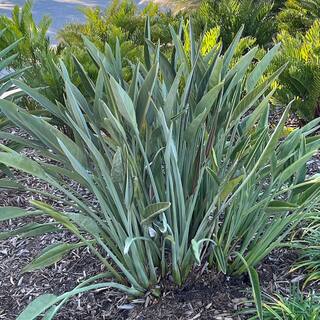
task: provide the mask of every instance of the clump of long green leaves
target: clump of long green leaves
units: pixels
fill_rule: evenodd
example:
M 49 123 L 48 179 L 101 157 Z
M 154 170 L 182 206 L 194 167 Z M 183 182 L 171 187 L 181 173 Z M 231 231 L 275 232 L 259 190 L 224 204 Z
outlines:
M 263 318 L 266 320 L 316 320 L 320 318 L 319 296 L 317 296 L 315 292 L 305 293 L 300 290 L 298 286 L 293 286 L 290 291 L 289 295 L 286 297 L 280 294 L 273 296 L 266 296 L 266 300 L 263 304 Z M 259 319 L 257 317 L 253 317 L 249 320 Z
M 10 67 L 13 61 L 17 58 L 18 54 L 14 52 L 18 45 L 21 40 L 18 40 L 13 42 L 1 50 L 0 51 L 0 96 L 4 98 L 12 95 L 8 91 L 12 85 L 10 80 L 20 75 L 25 69 L 17 69 L 13 71 Z M 0 41 L 3 36 L 7 29 L 0 30 Z
M 293 266 L 292 271 L 301 270 L 306 271 L 307 275 L 304 282 L 304 286 L 314 282 L 319 282 L 320 278 L 320 229 L 318 211 L 317 209 L 316 215 L 310 217 L 311 224 L 304 228 L 301 240 L 298 240 L 295 242 L 297 247 L 300 254 L 300 258 L 298 262 Z
M 17 91 L 20 91 L 12 88 L 12 84 L 10 80 L 21 75 L 26 69 L 20 69 L 12 70 L 10 66 L 15 59 L 17 59 L 18 54 L 14 52 L 18 45 L 21 40 L 17 40 L 4 48 L 0 52 L 0 97 L 4 99 L 8 99 L 12 98 L 17 95 Z M 0 128 L 4 127 L 8 123 L 7 119 L 3 119 L 0 111 Z M 4 29 L 0 31 L 0 42 L 6 30 Z
M 53 103 L 37 91 L 18 81 L 14 82 L 54 117 L 70 128 L 72 135 L 67 136 L 50 124 L 47 118 L 38 117 L 10 102 L 0 100 L 0 109 L 13 123 L 27 131 L 32 138 L 28 140 L 1 132 L 0 137 L 9 139 L 22 146 L 34 148 L 42 155 L 54 161 L 49 164 L 30 159 L 2 145 L 0 155 L 0 163 L 32 175 L 51 184 L 64 195 L 59 200 L 74 208 L 74 212 L 59 212 L 44 203 L 32 201 L 34 212 L 11 207 L 0 209 L 0 220 L 37 215 L 47 215 L 79 238 L 79 242 L 58 244 L 49 248 L 25 269 L 31 271 L 57 261 L 65 253 L 75 247 L 86 246 L 102 261 L 109 273 L 98 277 L 110 277 L 110 282 L 91 284 L 96 278 L 90 279 L 79 287 L 61 296 L 43 295 L 32 302 L 17 319 L 33 319 L 47 311 L 44 319 L 52 319 L 67 299 L 78 293 L 101 287 L 114 287 L 134 296 L 143 295 L 147 290 L 159 295 L 159 278 L 170 273 L 177 286 L 184 283 L 195 263 L 208 261 L 223 273 L 239 275 L 249 270 L 253 280 L 257 278 L 253 269 L 269 252 L 280 244 L 282 240 L 315 204 L 319 193 L 319 180 L 312 178 L 306 179 L 305 164 L 316 151 L 320 143 L 318 136 L 309 137 L 318 127 L 319 120 L 315 120 L 302 129 L 295 130 L 279 144 L 289 107 L 285 111 L 274 131 L 270 132 L 268 124 L 269 100 L 273 93 L 269 86 L 282 71 L 283 67 L 262 81 L 261 77 L 278 50 L 277 45 L 247 74 L 259 48 L 253 48 L 234 65 L 230 64 L 241 37 L 241 29 L 223 56 L 219 45 L 203 57 L 200 44 L 194 40 L 191 23 L 189 28 L 190 49 L 187 54 L 183 45 L 183 26 L 177 34 L 171 27 L 172 40 L 175 49 L 170 60 L 161 52 L 160 45 L 152 44 L 148 21 L 145 34 L 144 63 L 132 64 L 133 76 L 130 84 L 125 81 L 122 73 L 120 45 L 113 52 L 107 43 L 104 52 L 100 52 L 90 41 L 84 40 L 88 51 L 100 71 L 95 84 L 76 59 L 75 64 L 85 89 L 82 93 L 71 81 L 64 63 L 60 63 L 59 69 L 65 83 L 65 104 Z M 24 235 L 37 234 L 58 229 L 51 224 L 37 225 L 31 224 L 18 231 Z M 97 199 L 99 206 L 95 207 L 69 185 L 71 180 L 88 189 Z M 17 182 L 3 179 L 0 183 L 2 188 L 25 188 Z M 13 234 L 12 232 L 2 234 L 2 238 Z

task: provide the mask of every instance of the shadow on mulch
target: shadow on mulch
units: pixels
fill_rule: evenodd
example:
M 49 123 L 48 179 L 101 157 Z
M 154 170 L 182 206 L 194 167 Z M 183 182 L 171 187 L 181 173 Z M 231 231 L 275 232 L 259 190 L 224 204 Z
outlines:
M 186 285 L 182 289 L 168 290 L 164 297 L 145 308 L 141 308 L 137 310 L 132 311 L 130 319 L 167 319 L 165 320 L 174 319 L 223 319 L 227 320 L 236 319 L 246 319 L 235 315 L 239 310 L 240 305 L 244 302 L 248 301 L 247 297 L 250 293 L 250 286 L 245 278 L 241 279 L 231 279 L 221 274 L 217 274 L 213 272 L 206 271 L 201 277 L 197 279 L 192 275 Z

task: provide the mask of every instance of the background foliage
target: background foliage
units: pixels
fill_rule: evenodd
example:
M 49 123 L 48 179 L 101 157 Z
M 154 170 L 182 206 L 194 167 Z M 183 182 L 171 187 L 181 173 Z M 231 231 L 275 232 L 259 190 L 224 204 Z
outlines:
M 320 44 L 320 20 L 316 20 L 306 32 L 297 32 L 293 37 L 289 32 L 284 30 L 277 35 L 277 41 L 281 42 L 282 46 L 281 52 L 276 61 L 275 66 L 287 63 L 288 65 L 286 69 L 279 79 L 280 86 L 277 92 L 277 97 L 281 103 L 286 103 L 295 98 L 294 107 L 303 118 L 307 121 L 320 116 L 320 66 L 319 62 Z

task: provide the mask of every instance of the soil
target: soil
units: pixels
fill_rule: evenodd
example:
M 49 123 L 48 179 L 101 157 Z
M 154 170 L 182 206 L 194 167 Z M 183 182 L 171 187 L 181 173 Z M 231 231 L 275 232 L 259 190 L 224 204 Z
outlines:
M 247 276 L 239 278 L 230 278 L 204 267 L 194 271 L 183 288 L 174 288 L 168 278 L 163 285 L 162 295 L 158 300 L 148 294 L 144 298 L 131 301 L 120 292 L 113 290 L 100 290 L 79 295 L 68 302 L 61 310 L 56 319 L 60 320 L 119 319 L 150 319 L 154 320 L 163 319 L 200 319 L 232 320 L 249 318 L 240 312 L 244 305 L 253 308 L 250 282 Z M 76 240 L 69 232 L 62 231 L 35 238 L 27 238 L 23 239 L 16 237 L 6 240 L 0 241 L 0 319 L 13 320 L 35 298 L 44 293 L 60 294 L 70 290 L 87 278 L 103 271 L 101 264 L 85 249 L 75 249 L 55 265 L 32 273 L 22 273 L 22 268 L 40 253 L 48 245 L 59 242 Z M 303 279 L 303 275 L 296 273 L 288 273 L 297 257 L 296 253 L 285 249 L 275 251 L 257 268 L 262 286 L 262 291 L 271 293 L 276 291 L 286 293 L 289 284 Z M 0 206 L 17 206 L 25 208 L 29 207 L 29 198 L 45 200 L 58 209 L 62 207 L 62 203 L 54 202 L 29 192 L 1 191 L 0 196 Z M 42 182 L 32 177 L 15 172 L 16 177 L 25 185 L 58 194 L 57 190 Z M 0 224 L 0 231 L 11 230 L 29 223 L 31 219 L 17 219 Z M 320 158 L 315 156 L 309 163 L 309 173 L 319 172 L 320 164 Z M 97 207 L 96 202 L 86 190 L 77 188 L 77 192 L 81 192 Z M 31 150 L 24 150 L 29 157 L 39 159 L 38 155 Z M 33 222 L 41 222 L 44 218 L 31 218 Z

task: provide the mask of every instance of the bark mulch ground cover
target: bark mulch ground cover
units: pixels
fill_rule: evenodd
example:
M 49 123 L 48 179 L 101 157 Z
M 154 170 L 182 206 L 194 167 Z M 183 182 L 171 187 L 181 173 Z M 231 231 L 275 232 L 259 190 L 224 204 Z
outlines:
M 72 299 L 65 305 L 56 319 L 60 320 L 119 319 L 165 319 L 214 319 L 218 320 L 245 319 L 249 317 L 238 313 L 243 306 L 254 307 L 251 301 L 249 277 L 245 276 L 238 278 L 230 278 L 209 269 L 205 266 L 193 273 L 183 288 L 173 288 L 169 279 L 163 282 L 162 295 L 158 300 L 148 294 L 142 299 L 130 300 L 120 292 L 113 290 L 100 290 L 80 295 Z M 66 240 L 71 241 L 76 241 L 70 233 L 64 231 L 39 237 L 23 239 L 16 237 L 6 240 L 0 241 L 0 319 L 13 320 L 26 306 L 31 300 L 44 293 L 60 294 L 72 289 L 83 280 L 104 270 L 101 265 L 86 249 L 74 250 L 55 265 L 32 273 L 21 273 L 22 268 L 35 257 L 48 245 Z M 270 293 L 277 291 L 286 293 L 291 282 L 296 282 L 302 279 L 304 275 L 288 272 L 297 257 L 295 252 L 283 249 L 268 256 L 258 268 L 263 291 Z M 27 192 L 0 191 L 0 206 L 16 206 L 28 208 L 28 202 L 30 198 L 44 200 L 58 209 L 62 210 L 62 203 L 53 202 L 38 195 Z M 52 193 L 58 193 L 52 187 L 31 177 L 15 172 L 17 179 L 27 186 Z M 31 222 L 31 218 L 16 220 L 0 224 L 0 231 L 11 230 Z M 317 155 L 309 163 L 309 173 L 320 172 L 320 159 Z M 73 186 L 91 201 L 93 205 L 97 205 L 87 190 Z M 24 150 L 26 154 L 32 158 L 39 157 L 33 150 Z M 32 218 L 32 222 L 42 221 L 44 218 Z M 63 210 L 67 211 L 72 209 L 64 207 Z
M 162 297 L 158 300 L 147 294 L 143 299 L 129 300 L 120 292 L 113 290 L 102 290 L 84 294 L 72 299 L 61 311 L 57 319 L 61 320 L 74 319 L 120 319 L 218 319 L 247 319 L 245 315 L 235 315 L 244 305 L 252 306 L 250 294 L 250 282 L 248 277 L 230 278 L 206 268 L 193 274 L 199 274 L 198 278 L 192 276 L 183 288 L 175 288 L 170 285 L 170 279 L 164 284 Z M 31 300 L 43 293 L 51 293 L 60 294 L 73 288 L 87 277 L 98 273 L 101 268 L 100 263 L 90 255 L 87 250 L 75 250 L 68 255 L 58 264 L 32 273 L 21 273 L 21 269 L 47 245 L 61 241 L 66 238 L 70 239 L 70 233 L 57 233 L 36 238 L 22 239 L 15 238 L 0 242 L 0 319 L 13 320 Z M 260 275 L 264 291 L 273 292 L 286 287 L 289 282 L 295 279 L 296 275 L 287 273 L 296 257 L 294 253 L 282 250 L 267 258 L 258 270 Z M 9 225 L 1 225 L 1 229 L 16 227 L 13 223 Z M 21 220 L 21 224 L 26 222 Z

